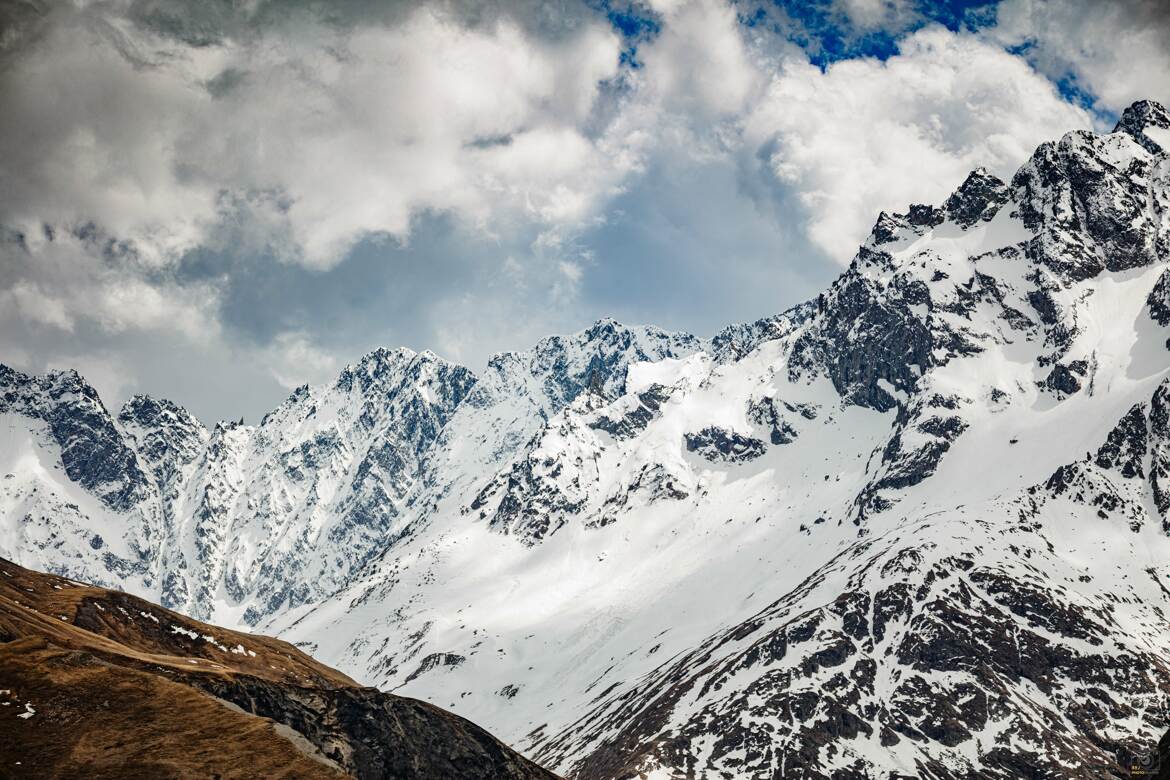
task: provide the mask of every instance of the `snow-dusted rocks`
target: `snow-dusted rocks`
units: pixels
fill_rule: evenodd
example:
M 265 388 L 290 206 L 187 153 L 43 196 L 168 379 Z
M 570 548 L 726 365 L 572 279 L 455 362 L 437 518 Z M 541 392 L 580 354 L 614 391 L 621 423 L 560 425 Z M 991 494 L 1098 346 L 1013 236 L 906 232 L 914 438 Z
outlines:
M 36 483 L 15 501 L 40 507 L 11 530 L 26 529 L 33 520 L 46 524 L 49 543 L 57 545 L 68 539 L 79 552 L 54 561 L 51 554 L 30 562 L 84 574 L 100 582 L 117 582 L 127 569 L 140 574 L 139 581 L 119 583 L 200 617 L 221 614 L 254 623 L 267 614 L 327 595 L 402 528 L 393 525 L 417 475 L 424 454 L 476 381 L 471 372 L 424 352 L 376 350 L 345 369 L 333 385 L 319 389 L 300 388 L 256 426 L 220 422 L 210 433 L 178 405 L 141 396 L 130 399 L 115 422 L 92 390 L 72 371 L 35 379 L 4 368 L 2 399 L 11 430 L 28 429 L 34 449 L 49 448 L 49 459 L 59 458 L 68 480 L 60 489 Z M 69 493 L 78 486 L 95 495 L 103 505 L 75 523 L 68 521 Z M 25 558 L 39 545 L 19 543 L 4 551 Z M 89 558 L 80 569 L 68 568 L 72 557 Z M 127 549 L 121 556 L 106 549 L 110 545 Z M 37 434 L 39 426 L 47 426 L 50 437 Z
M 168 601 L 196 614 L 218 602 L 229 610 L 243 608 L 243 620 L 251 624 L 277 611 L 322 598 L 341 585 L 371 556 L 385 549 L 408 523 L 398 521 L 427 449 L 475 383 L 470 371 L 442 360 L 432 354 L 404 350 L 376 350 L 342 371 L 336 382 L 326 388 L 300 388 L 256 426 L 218 425 L 178 502 L 177 545 L 187 559 L 176 568 L 197 574 L 182 579 Z
M 35 378 L 0 365 L 0 511 L 5 519 L 0 529 L 0 548 L 39 568 L 50 568 L 63 575 L 135 589 L 145 588 L 157 567 L 149 552 L 161 535 L 159 505 L 150 474 L 94 389 L 74 371 L 54 372 Z
M 60 461 L 69 479 L 92 493 L 111 509 L 126 509 L 145 497 L 148 491 L 147 479 L 132 449 L 127 447 L 96 391 L 74 371 L 53 372 L 42 377 L 28 376 L 0 365 L 0 413 L 21 415 L 44 423 L 60 451 Z
M 1135 140 L 1150 152 L 1156 154 L 1167 151 L 1166 144 L 1167 136 L 1159 131 L 1170 130 L 1170 112 L 1160 104 L 1153 101 L 1143 100 L 1135 103 L 1126 109 L 1114 129 L 1114 133 L 1125 132 L 1132 136 Z
M 1170 586 L 1170 383 L 1170 171 L 1162 106 L 1135 103 L 1112 134 L 1073 133 L 1040 147 L 1009 183 L 975 170 L 943 204 L 882 215 L 849 267 L 823 295 L 775 317 L 727 328 L 709 341 L 611 322 L 494 358 L 479 379 L 427 353 L 373 352 L 326 388 L 301 388 L 257 426 L 220 425 L 208 434 L 173 405 L 136 399 L 112 422 L 91 392 L 62 439 L 52 431 L 52 378 L 6 379 L 2 553 L 64 571 L 83 566 L 191 612 L 275 631 L 364 681 L 453 708 L 571 777 L 1101 777 L 1120 770 L 1119 752 L 1149 748 L 1167 728 Z M 66 442 L 75 465 L 99 449 L 121 467 L 66 470 Z

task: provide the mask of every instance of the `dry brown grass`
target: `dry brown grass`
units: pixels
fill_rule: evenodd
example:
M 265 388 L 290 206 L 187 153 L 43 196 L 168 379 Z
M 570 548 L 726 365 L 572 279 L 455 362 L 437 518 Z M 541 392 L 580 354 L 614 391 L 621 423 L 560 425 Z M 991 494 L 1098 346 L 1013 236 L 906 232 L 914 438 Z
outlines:
M 55 576 L 32 572 L 0 558 L 0 778 L 141 778 L 145 780 L 164 778 L 346 778 L 345 774 L 322 760 L 309 745 L 297 744 L 269 719 L 253 716 L 186 683 L 193 677 L 248 675 L 283 684 L 322 688 L 357 686 L 350 678 L 320 664 L 284 642 L 209 626 L 126 594 L 78 584 Z
M 0 706 L 0 777 L 153 780 L 161 778 L 290 778 L 342 778 L 347 775 L 324 765 L 303 754 L 274 730 L 273 722 L 247 714 L 201 692 L 157 674 L 116 665 L 88 652 L 64 649 L 39 639 L 23 639 L 0 645 L 0 689 L 9 692 L 0 697 L 9 706 Z M 29 702 L 36 714 L 26 719 L 17 717 Z
M 207 625 L 132 596 L 30 571 L 0 558 L 0 779 L 197 778 L 374 778 L 398 780 L 409 778 L 555 780 L 555 776 L 515 753 L 474 724 L 430 705 L 365 688 L 282 641 Z

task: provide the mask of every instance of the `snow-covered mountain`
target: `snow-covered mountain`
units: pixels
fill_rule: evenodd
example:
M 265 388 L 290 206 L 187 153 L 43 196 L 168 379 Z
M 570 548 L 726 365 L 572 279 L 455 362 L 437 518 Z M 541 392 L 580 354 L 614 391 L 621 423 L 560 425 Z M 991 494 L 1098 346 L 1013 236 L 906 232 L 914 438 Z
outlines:
M 432 701 L 471 719 L 570 778 L 1121 777 L 1124 754 L 1151 748 L 1170 725 L 1170 118 L 1159 104 L 1135 103 L 1110 135 L 1076 132 L 1038 148 L 1009 183 L 975 170 L 945 203 L 882 216 L 848 268 L 822 296 L 774 317 L 725 330 L 710 340 L 604 321 L 574 336 L 545 339 L 528 352 L 496 356 L 480 378 L 429 353 L 374 351 L 326 388 L 301 388 L 256 426 L 221 424 L 210 432 L 172 403 L 135 397 L 115 418 L 78 375 L 0 373 L 0 554 L 27 565 L 134 590 L 201 618 L 264 627 L 367 683 Z

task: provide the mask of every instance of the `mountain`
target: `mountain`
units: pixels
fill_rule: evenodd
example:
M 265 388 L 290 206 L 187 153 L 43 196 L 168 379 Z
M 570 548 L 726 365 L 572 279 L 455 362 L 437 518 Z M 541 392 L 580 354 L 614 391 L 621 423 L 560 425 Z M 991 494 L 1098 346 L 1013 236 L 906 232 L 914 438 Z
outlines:
M 431 701 L 478 722 L 569 778 L 1124 777 L 1170 727 L 1170 516 L 1170 113 L 1148 100 L 1128 108 L 1112 133 L 1073 132 L 1039 147 L 1009 182 L 977 169 L 941 204 L 881 215 L 849 266 L 823 294 L 774 317 L 726 328 L 710 340 L 610 322 L 494 359 L 480 378 L 429 354 L 374 352 L 325 389 L 302 388 L 256 426 L 221 425 L 209 434 L 173 403 L 136 399 L 115 420 L 77 375 L 0 373 L 0 551 L 20 561 L 158 596 L 166 606 L 279 635 L 368 684 Z
M 0 720 L 3 724 L 0 757 L 4 777 L 156 777 L 411 778 L 419 777 L 544 779 L 556 777 L 516 754 L 471 723 L 429 705 L 365 688 L 277 639 L 231 631 L 195 621 L 135 597 L 28 570 L 0 558 Z

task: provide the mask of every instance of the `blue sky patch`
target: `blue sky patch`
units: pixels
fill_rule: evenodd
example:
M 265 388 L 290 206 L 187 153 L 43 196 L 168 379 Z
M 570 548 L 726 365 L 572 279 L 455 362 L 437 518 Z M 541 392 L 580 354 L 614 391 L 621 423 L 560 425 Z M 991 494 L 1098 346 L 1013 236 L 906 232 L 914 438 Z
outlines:
M 637 58 L 638 45 L 653 40 L 661 32 L 661 19 L 647 7 L 629 0 L 619 0 L 615 3 L 608 0 L 594 0 L 590 3 L 598 12 L 603 13 L 613 28 L 622 38 L 625 45 L 621 53 L 621 64 L 633 68 L 637 68 L 642 65 Z
M 912 12 L 897 19 L 897 27 L 866 30 L 858 30 L 835 0 L 773 0 L 771 6 L 756 6 L 742 13 L 745 23 L 752 26 L 768 23 L 775 32 L 804 48 L 812 63 L 823 69 L 838 61 L 862 57 L 875 58 L 883 61 L 898 53 L 898 40 L 931 23 L 941 24 L 954 31 L 962 29 L 973 30 L 994 24 L 997 0 L 946 0 L 942 2 L 918 2 Z

